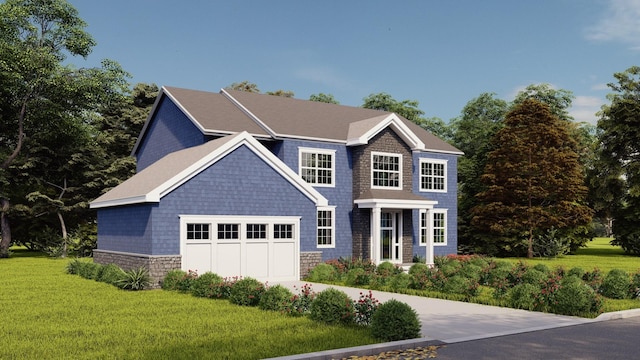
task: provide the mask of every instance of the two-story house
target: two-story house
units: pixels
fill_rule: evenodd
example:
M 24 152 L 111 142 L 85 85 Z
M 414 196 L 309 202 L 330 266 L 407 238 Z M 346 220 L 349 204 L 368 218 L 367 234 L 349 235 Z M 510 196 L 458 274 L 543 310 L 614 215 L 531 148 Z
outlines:
M 457 253 L 457 159 L 462 152 L 395 113 L 223 89 L 218 93 L 163 87 L 133 150 L 138 165 L 137 174 L 92 202 L 90 206 L 98 211 L 98 248 L 93 252 L 96 263 L 115 263 L 124 268 L 143 266 L 148 268 L 156 284 L 168 270 L 175 268 L 204 272 L 211 271 L 223 276 L 250 276 L 264 281 L 297 280 L 320 262 L 341 257 L 351 257 L 406 264 L 418 255 L 432 264 L 433 256 Z

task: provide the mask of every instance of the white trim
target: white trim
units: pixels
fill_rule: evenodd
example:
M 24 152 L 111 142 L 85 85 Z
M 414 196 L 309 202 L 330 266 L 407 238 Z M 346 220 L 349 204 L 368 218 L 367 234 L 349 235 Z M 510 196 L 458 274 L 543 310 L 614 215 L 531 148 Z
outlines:
M 370 162 L 371 171 L 370 174 L 370 183 L 372 189 L 399 190 L 403 190 L 403 158 L 402 154 L 396 153 L 392 153 L 372 151 L 371 153 Z M 387 172 L 393 172 L 388 170 L 375 170 L 373 165 L 374 163 L 374 156 L 381 156 L 398 157 L 398 187 L 384 186 L 373 186 L 374 175 L 374 171 Z
M 316 247 L 320 249 L 327 248 L 335 248 L 336 240 L 336 235 L 335 210 L 335 206 L 323 206 L 321 207 L 317 207 L 316 216 Z M 322 244 L 322 245 L 318 243 L 318 239 L 317 214 L 320 211 L 331 211 L 331 244 Z
M 423 192 L 446 193 L 448 188 L 448 160 L 442 159 L 422 158 L 422 156 L 419 160 L 418 177 L 419 187 L 419 191 Z M 444 189 L 423 189 L 422 184 L 422 179 L 424 175 L 422 173 L 422 163 L 440 164 L 444 164 Z
M 297 189 L 318 206 L 328 206 L 328 200 L 272 153 L 247 132 L 244 131 L 235 135 L 225 143 L 169 179 L 146 194 L 142 196 L 99 202 L 95 202 L 90 203 L 90 208 L 99 208 L 140 203 L 159 202 L 162 197 L 169 193 L 217 162 L 236 149 L 244 145 L 293 185 Z
M 369 141 L 382 130 L 389 126 L 414 150 L 425 150 L 425 145 L 414 132 L 411 131 L 400 119 L 395 113 L 392 113 L 373 126 L 367 131 L 362 134 L 353 135 L 347 139 L 347 146 L 355 146 L 368 144 Z M 350 131 L 351 129 L 351 123 L 350 125 Z
M 429 235 L 434 246 L 446 246 L 448 241 L 448 228 L 447 209 L 434 209 L 429 212 Z M 434 224 L 434 213 L 444 214 L 444 242 L 440 242 L 436 243 L 435 241 L 434 232 L 435 229 Z
M 357 199 L 353 201 L 360 208 L 374 208 L 381 207 L 379 208 L 400 209 L 418 209 L 422 208 L 429 209 L 433 208 L 433 206 L 438 204 L 438 202 L 433 200 L 416 200 L 394 199 L 386 199 L 384 198 L 380 199 L 374 198 L 369 199 Z
M 331 168 L 329 169 L 331 172 L 331 184 L 308 183 L 315 187 L 328 187 L 332 188 L 335 187 L 336 175 L 335 165 L 336 163 L 336 150 L 334 149 L 313 148 L 305 147 L 298 147 L 298 175 L 302 178 L 302 154 L 305 153 L 331 155 Z M 321 168 L 316 167 L 316 171 Z M 317 173 L 316 175 L 316 182 L 317 180 Z
M 270 135 L 275 138 L 277 133 L 268 126 L 240 102 L 236 99 L 229 93 L 223 88 L 220 92 L 239 108 L 242 111 L 247 115 L 259 126 L 264 130 Z

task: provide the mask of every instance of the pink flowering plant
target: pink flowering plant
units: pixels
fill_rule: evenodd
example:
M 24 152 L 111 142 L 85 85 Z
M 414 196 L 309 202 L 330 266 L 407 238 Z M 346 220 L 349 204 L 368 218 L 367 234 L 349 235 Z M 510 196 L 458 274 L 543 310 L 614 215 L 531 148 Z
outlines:
M 311 284 L 304 284 L 299 290 L 295 285 L 293 289 L 299 293 L 292 296 L 288 305 L 285 309 L 284 312 L 290 315 L 297 316 L 307 315 L 309 313 L 311 304 L 316 297 L 316 293 L 312 289 Z
M 357 325 L 364 326 L 368 326 L 370 325 L 373 314 L 379 306 L 380 304 L 379 300 L 375 299 L 371 291 L 367 293 L 360 292 L 360 296 L 358 300 L 354 300 L 354 303 L 353 307 L 355 311 L 355 316 L 354 320 Z

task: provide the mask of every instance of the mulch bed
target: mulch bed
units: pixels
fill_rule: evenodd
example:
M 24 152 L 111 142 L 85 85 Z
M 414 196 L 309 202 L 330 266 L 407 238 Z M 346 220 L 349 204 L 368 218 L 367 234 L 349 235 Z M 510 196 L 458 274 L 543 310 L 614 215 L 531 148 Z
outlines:
M 431 359 L 437 357 L 437 349 L 441 346 L 429 346 L 425 347 L 417 347 L 412 349 L 408 349 L 393 351 L 389 351 L 381 353 L 376 355 L 360 356 L 353 356 L 341 359 L 342 360 L 376 360 L 380 359 L 391 360 L 414 360 Z

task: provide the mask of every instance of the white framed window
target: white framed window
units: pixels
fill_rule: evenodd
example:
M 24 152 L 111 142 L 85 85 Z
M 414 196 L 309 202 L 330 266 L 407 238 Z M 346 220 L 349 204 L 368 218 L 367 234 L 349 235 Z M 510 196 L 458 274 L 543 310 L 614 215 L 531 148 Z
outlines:
M 222 240 L 234 240 L 239 239 L 239 224 L 219 223 L 217 226 L 217 239 Z
M 371 187 L 381 189 L 402 189 L 402 155 L 400 154 L 376 152 L 371 152 Z
M 318 208 L 317 215 L 317 248 L 335 248 L 335 213 L 334 208 Z
M 447 191 L 447 160 L 428 159 L 422 158 L 420 160 L 420 191 L 443 192 Z
M 266 239 L 267 237 L 267 224 L 246 224 L 246 239 Z
M 308 148 L 301 148 L 299 150 L 299 175 L 308 183 L 320 187 L 335 187 L 335 150 Z
M 210 223 L 186 223 L 187 228 L 186 232 L 187 240 L 210 240 Z
M 273 235 L 274 239 L 292 239 L 294 234 L 293 230 L 294 230 L 293 224 L 274 224 L 273 227 Z
M 430 236 L 433 241 L 434 246 L 442 246 L 447 245 L 447 228 L 446 224 L 447 214 L 447 209 L 433 209 L 429 211 L 420 211 L 420 245 L 423 246 L 427 244 L 427 236 Z

